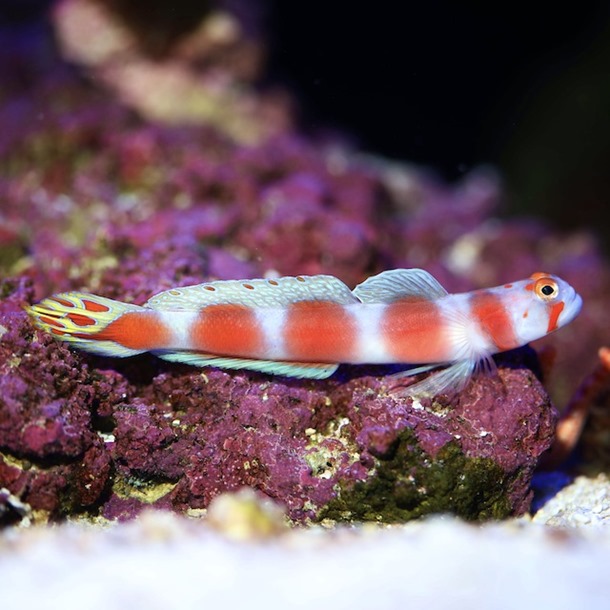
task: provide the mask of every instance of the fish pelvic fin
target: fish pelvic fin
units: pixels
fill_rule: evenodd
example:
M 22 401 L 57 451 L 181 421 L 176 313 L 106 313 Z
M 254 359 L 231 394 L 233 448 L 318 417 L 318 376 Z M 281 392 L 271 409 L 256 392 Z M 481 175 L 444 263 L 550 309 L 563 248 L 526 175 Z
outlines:
M 141 306 L 121 302 L 87 293 L 77 292 L 67 292 L 54 295 L 25 308 L 36 327 L 51 334 L 57 339 L 68 343 L 80 349 L 99 355 L 125 357 L 141 353 L 146 350 L 131 349 L 112 341 L 96 337 L 109 325 L 125 313 L 144 310 Z
M 431 398 L 440 394 L 451 393 L 457 393 L 464 389 L 474 375 L 492 375 L 496 373 L 496 365 L 490 355 L 480 358 L 470 358 L 451 363 L 446 367 L 434 372 L 422 380 L 408 386 L 403 384 L 399 380 L 418 374 L 442 365 L 437 364 L 408 370 L 391 376 L 396 383 L 390 387 L 390 394 L 399 397 L 405 397 L 409 396 L 414 398 L 427 397 Z

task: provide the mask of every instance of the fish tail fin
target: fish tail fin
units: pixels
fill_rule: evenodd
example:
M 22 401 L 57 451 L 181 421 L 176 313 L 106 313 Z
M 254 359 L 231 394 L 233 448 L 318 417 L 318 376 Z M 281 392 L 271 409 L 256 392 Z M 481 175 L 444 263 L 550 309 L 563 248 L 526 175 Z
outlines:
M 100 355 L 124 357 L 134 355 L 145 351 L 125 347 L 111 340 L 103 339 L 99 336 L 113 322 L 127 312 L 140 311 L 144 309 L 140 306 L 121 302 L 91 294 L 78 292 L 68 292 L 54 295 L 25 308 L 36 326 L 40 329 L 51 334 L 56 338 L 82 350 Z

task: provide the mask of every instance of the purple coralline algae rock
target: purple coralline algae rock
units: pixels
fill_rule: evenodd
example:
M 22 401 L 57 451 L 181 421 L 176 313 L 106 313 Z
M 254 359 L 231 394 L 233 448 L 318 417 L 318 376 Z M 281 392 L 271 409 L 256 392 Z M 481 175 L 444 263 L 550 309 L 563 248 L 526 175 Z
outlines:
M 0 284 L 3 293 L 10 292 L 0 305 L 0 327 L 3 333 L 0 342 L 0 487 L 5 487 L 35 510 L 44 511 L 50 515 L 78 512 L 97 504 L 108 481 L 111 465 L 110 458 L 101 439 L 91 424 L 94 392 L 90 383 L 87 366 L 82 364 L 77 356 L 60 346 L 50 344 L 47 337 L 35 342 L 28 318 L 19 306 L 33 296 L 26 280 L 18 282 L 5 281 Z
M 507 282 L 546 269 L 569 280 L 586 300 L 582 317 L 549 341 L 560 354 L 550 389 L 563 398 L 594 360 L 598 343 L 607 340 L 610 275 L 592 239 L 585 235 L 559 236 L 545 226 L 521 220 L 492 220 L 501 191 L 493 176 L 474 173 L 456 187 L 444 186 L 417 170 L 359 159 L 340 149 L 325 150 L 289 131 L 247 147 L 214 126 L 186 127 L 149 124 L 60 65 L 16 74 L 0 62 L 0 75 L 6 83 L 0 121 L 12 127 L 0 135 L 0 223 L 0 487 L 39 518 L 60 518 L 77 513 L 127 519 L 149 505 L 187 512 L 202 510 L 221 492 L 251 486 L 282 503 L 293 520 L 320 519 L 402 521 L 429 513 L 449 511 L 469 519 L 498 518 L 527 511 L 531 495 L 529 484 L 539 456 L 551 445 L 556 415 L 530 349 L 497 356 L 499 375 L 476 378 L 460 395 L 415 403 L 388 393 L 390 367 L 343 367 L 328 381 L 308 381 L 174 365 L 146 355 L 122 360 L 79 354 L 33 328 L 21 306 L 60 290 L 80 289 L 140 304 L 159 290 L 221 278 L 330 273 L 352 285 L 379 271 L 394 267 L 426 267 L 452 292 Z

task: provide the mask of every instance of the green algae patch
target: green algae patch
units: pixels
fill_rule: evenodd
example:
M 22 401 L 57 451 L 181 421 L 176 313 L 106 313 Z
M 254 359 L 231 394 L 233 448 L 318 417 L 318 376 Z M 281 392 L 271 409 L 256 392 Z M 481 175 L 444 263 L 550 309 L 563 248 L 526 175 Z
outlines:
M 118 497 L 126 499 L 135 499 L 146 504 L 151 504 L 159 500 L 172 491 L 177 484 L 169 481 L 158 481 L 139 479 L 134 477 L 128 478 L 116 477 L 114 482 L 113 491 Z
M 421 449 L 413 432 L 408 428 L 398 436 L 394 451 L 384 459 L 378 459 L 374 472 L 368 480 L 349 484 L 340 484 L 337 496 L 320 511 L 318 518 L 342 521 L 373 521 L 385 523 L 404 522 L 434 513 L 450 513 L 470 521 L 506 518 L 512 513 L 511 504 L 507 496 L 507 478 L 505 472 L 490 458 L 466 457 L 456 441 L 447 444 L 433 457 Z

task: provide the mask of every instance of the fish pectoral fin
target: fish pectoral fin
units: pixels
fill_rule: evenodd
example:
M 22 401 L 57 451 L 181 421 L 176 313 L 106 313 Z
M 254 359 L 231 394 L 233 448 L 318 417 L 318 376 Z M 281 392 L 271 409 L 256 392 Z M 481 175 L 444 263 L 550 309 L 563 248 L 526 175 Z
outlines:
M 276 375 L 299 378 L 324 379 L 332 375 L 338 368 L 339 364 L 309 363 L 262 360 L 228 357 L 221 357 L 209 354 L 185 351 L 171 352 L 155 351 L 154 354 L 158 357 L 168 361 L 188 364 L 194 366 L 205 367 L 209 366 L 227 369 L 244 369 Z
M 448 392 L 458 392 L 464 388 L 469 380 L 480 365 L 478 359 L 467 359 L 458 361 L 439 371 L 433 373 L 421 381 L 408 386 L 397 384 L 391 387 L 389 391 L 391 395 L 402 397 L 406 396 L 417 397 L 433 397 L 440 394 Z M 404 378 L 405 376 L 425 372 L 426 368 L 429 369 L 439 365 L 435 365 L 428 367 L 421 367 L 393 375 L 392 378 Z
M 437 280 L 429 273 L 421 269 L 396 269 L 383 272 L 364 281 L 353 290 L 353 295 L 364 303 L 389 303 L 401 299 L 408 298 L 428 300 L 433 300 L 447 296 L 447 292 Z

